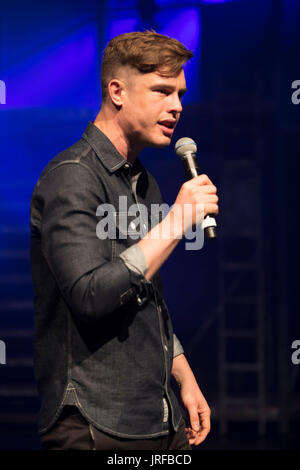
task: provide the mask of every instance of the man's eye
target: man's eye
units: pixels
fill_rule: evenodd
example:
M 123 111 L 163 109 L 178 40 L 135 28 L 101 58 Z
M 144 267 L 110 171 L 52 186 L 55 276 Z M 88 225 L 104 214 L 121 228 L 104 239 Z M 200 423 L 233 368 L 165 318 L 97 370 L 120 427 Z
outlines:
M 167 95 L 168 93 L 168 91 L 163 89 L 157 89 L 156 91 L 159 93 Z

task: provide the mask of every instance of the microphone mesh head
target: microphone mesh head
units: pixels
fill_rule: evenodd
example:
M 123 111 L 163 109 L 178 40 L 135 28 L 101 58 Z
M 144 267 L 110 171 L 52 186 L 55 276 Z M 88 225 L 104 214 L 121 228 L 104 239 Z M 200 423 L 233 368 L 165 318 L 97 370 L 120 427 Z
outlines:
M 195 142 L 190 138 L 186 137 L 183 137 L 178 140 L 175 145 L 175 151 L 177 155 L 181 158 L 188 152 L 196 153 L 197 151 L 197 146 Z

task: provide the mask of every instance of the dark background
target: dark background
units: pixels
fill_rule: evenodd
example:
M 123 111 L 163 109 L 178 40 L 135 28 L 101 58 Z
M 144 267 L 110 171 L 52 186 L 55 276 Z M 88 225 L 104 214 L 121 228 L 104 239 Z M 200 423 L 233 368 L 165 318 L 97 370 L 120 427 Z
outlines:
M 175 1 L 167 0 L 147 1 L 87 0 L 59 2 L 9 2 L 1 4 L 0 27 L 0 79 L 6 84 L 6 100 L 0 106 L 1 167 L 0 180 L 0 339 L 6 343 L 6 364 L 0 365 L 0 449 L 40 449 L 37 434 L 38 402 L 32 366 L 33 302 L 29 257 L 29 206 L 32 189 L 46 163 L 59 152 L 80 138 L 89 120 L 94 120 L 100 107 L 100 64 L 102 51 L 110 38 L 119 33 L 153 28 L 159 32 L 176 37 L 195 52 L 195 57 L 186 69 L 188 92 L 184 100 L 184 111 L 170 147 L 158 150 L 146 149 L 141 156 L 142 161 L 158 180 L 166 203 L 172 204 L 184 179 L 182 165 L 172 149 L 178 137 L 189 136 L 197 142 L 200 168 L 217 184 L 220 201 L 220 214 L 218 218 L 218 240 L 206 242 L 202 250 L 186 251 L 184 239 L 162 268 L 165 295 L 178 337 L 212 411 L 212 431 L 200 449 L 299 449 L 300 388 L 299 365 L 292 363 L 292 341 L 300 339 L 300 326 L 298 300 L 299 281 L 298 216 L 298 162 L 300 105 L 292 103 L 292 81 L 300 80 L 299 59 L 300 3 L 296 0 Z

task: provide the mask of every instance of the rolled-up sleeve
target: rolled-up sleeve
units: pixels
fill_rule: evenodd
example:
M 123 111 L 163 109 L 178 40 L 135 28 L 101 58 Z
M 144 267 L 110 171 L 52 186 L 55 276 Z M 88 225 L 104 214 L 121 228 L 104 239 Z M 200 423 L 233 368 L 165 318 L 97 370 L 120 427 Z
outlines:
M 125 250 L 119 255 L 129 269 L 140 275 L 144 276 L 147 269 L 147 266 L 145 257 L 143 252 L 139 245 L 136 243 L 137 244 L 133 245 Z
M 184 354 L 184 350 L 180 342 L 175 334 L 173 336 L 173 350 L 174 350 L 173 354 L 173 358 L 181 354 Z
M 136 244 L 131 247 L 126 249 L 119 255 L 123 260 L 129 269 L 137 274 L 144 275 L 147 269 L 146 260 L 142 250 L 138 244 Z M 184 353 L 184 350 L 180 342 L 175 334 L 173 336 L 173 357 L 177 356 Z

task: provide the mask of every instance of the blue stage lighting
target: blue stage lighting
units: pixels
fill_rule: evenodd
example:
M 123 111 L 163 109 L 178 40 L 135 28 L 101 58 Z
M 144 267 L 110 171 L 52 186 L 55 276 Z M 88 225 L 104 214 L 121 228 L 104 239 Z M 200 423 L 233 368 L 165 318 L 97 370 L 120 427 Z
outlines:
M 160 25 L 158 32 L 175 38 L 181 42 L 194 53 L 194 58 L 185 65 L 185 70 L 188 76 L 188 91 L 184 98 L 184 103 L 192 102 L 200 99 L 199 67 L 199 63 L 201 50 L 201 19 L 199 10 L 196 8 L 191 8 L 189 9 L 180 9 L 168 10 L 168 14 L 166 14 L 166 10 L 162 9 L 156 16 L 156 22 Z
M 159 6 L 179 6 L 177 7 L 184 6 L 188 6 L 188 2 L 184 2 L 179 0 L 155 0 L 156 5 Z M 198 0 L 198 2 L 197 1 L 189 2 L 194 5 L 197 3 L 200 5 L 203 4 L 207 4 L 211 3 L 213 4 L 220 3 L 224 3 L 232 1 L 238 1 L 236 0 Z
M 121 34 L 130 32 L 135 31 L 136 28 L 138 24 L 138 18 L 136 17 L 137 18 L 131 17 L 133 18 L 119 19 L 115 20 L 111 22 L 108 33 L 107 38 L 108 41 L 114 37 Z
M 233 1 L 238 1 L 236 0 L 201 0 L 201 3 L 206 4 L 210 4 L 225 3 Z
M 13 108 L 18 108 L 52 106 L 79 106 L 94 106 L 97 86 L 97 30 L 95 24 L 89 24 L 48 47 L 33 55 L 2 73 L 7 87 L 7 98 L 6 109 Z

